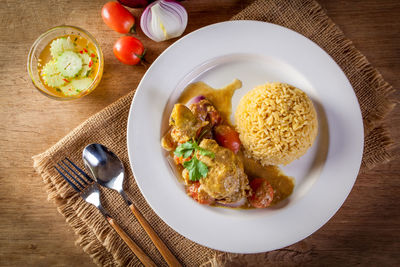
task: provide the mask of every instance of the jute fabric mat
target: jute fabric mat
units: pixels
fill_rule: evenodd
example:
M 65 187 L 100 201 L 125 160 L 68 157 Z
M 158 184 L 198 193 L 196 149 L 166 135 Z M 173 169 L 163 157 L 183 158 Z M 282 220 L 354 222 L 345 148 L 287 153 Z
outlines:
M 76 243 L 88 253 L 96 264 L 107 266 L 138 266 L 140 262 L 109 225 L 96 208 L 83 201 L 79 196 L 61 177 L 52 166 L 67 156 L 82 167 L 81 154 L 83 148 L 90 143 L 101 143 L 113 150 L 122 160 L 126 168 L 127 176 L 124 186 L 128 195 L 167 245 L 182 263 L 187 266 L 212 265 L 233 265 L 237 266 L 261 263 L 268 258 L 268 253 L 243 255 L 219 252 L 199 245 L 181 236 L 164 223 L 150 208 L 141 194 L 135 182 L 128 160 L 126 140 L 126 128 L 129 109 L 135 90 L 90 118 L 53 146 L 41 154 L 34 156 L 34 168 L 42 178 L 48 193 L 48 198 L 56 203 L 59 212 L 65 217 L 67 222 L 77 235 Z M 385 115 L 393 108 L 394 104 L 389 98 L 392 88 L 343 34 L 341 30 L 329 19 L 319 4 L 313 1 L 287 0 L 270 1 L 264 0 L 255 2 L 231 19 L 238 20 L 247 19 L 264 21 L 278 24 L 299 32 L 316 43 L 329 53 L 342 69 L 350 81 L 358 98 L 363 116 L 365 132 L 365 142 L 362 166 L 362 172 L 390 159 L 389 147 L 391 142 L 382 121 Z M 121 198 L 116 192 L 102 188 L 102 204 L 140 247 L 160 266 L 167 266 L 161 256 Z

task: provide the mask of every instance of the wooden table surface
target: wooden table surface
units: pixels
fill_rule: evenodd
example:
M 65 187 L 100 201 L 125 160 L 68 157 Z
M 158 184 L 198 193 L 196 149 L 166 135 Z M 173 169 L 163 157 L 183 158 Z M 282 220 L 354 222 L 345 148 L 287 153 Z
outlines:
M 45 150 L 90 116 L 135 88 L 146 70 L 142 66 L 134 67 L 121 64 L 112 55 L 112 44 L 121 35 L 110 30 L 101 20 L 100 10 L 104 1 L 6 1 L 0 3 L 0 18 L 1 22 L 0 37 L 0 116 L 2 124 L 0 128 L 0 266 L 93 266 L 91 259 L 78 247 L 74 245 L 75 235 L 58 212 L 52 202 L 48 202 L 41 178 L 37 176 L 32 167 L 32 156 Z M 310 237 L 303 241 L 301 252 L 288 249 L 270 253 L 269 260 L 276 265 L 293 265 L 297 263 L 308 263 L 314 265 L 352 265 L 356 264 L 392 266 L 400 264 L 400 196 L 400 161 L 399 157 L 388 164 L 379 166 L 366 174 L 359 175 L 354 188 L 343 206 L 329 222 Z M 38 36 L 47 29 L 60 24 L 69 24 L 83 27 L 97 38 L 104 51 L 106 64 L 102 84 L 91 94 L 79 100 L 68 102 L 59 102 L 44 97 L 32 85 L 26 70 L 26 60 L 30 46 Z M 370 61 L 396 89 L 400 87 L 400 5 L 398 0 L 333 1 L 321 0 L 321 4 L 332 18 Z M 186 33 L 215 22 L 225 21 L 249 4 L 252 0 L 221 0 L 217 1 L 193 0 L 183 2 L 189 13 L 189 21 Z M 155 43 L 140 34 L 140 38 L 148 49 L 147 61 L 151 62 L 174 41 Z M 391 126 L 393 138 L 400 141 L 400 105 L 385 120 Z M 399 156 L 400 148 L 393 152 Z M 140 11 L 136 10 L 134 14 L 139 15 Z

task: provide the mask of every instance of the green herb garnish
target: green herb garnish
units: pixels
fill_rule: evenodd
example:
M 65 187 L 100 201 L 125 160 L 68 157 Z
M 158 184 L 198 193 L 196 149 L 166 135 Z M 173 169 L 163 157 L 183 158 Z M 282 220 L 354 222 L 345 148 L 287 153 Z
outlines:
M 184 162 L 183 165 L 189 172 L 189 179 L 192 181 L 198 181 L 202 178 L 204 178 L 206 177 L 208 173 L 208 169 L 207 165 L 202 162 L 203 161 L 198 160 L 196 156 L 194 156 L 191 160 Z
M 182 144 L 178 146 L 174 152 L 174 153 L 177 157 L 181 157 L 182 156 L 183 158 L 187 158 L 191 156 L 195 149 L 192 141 L 188 141 L 188 142 Z
M 91 73 L 91 69 L 87 71 L 86 76 L 87 77 L 89 77 L 90 73 Z
M 214 158 L 214 153 L 205 149 L 200 147 L 195 141 L 191 140 L 178 146 L 174 152 L 174 154 L 178 157 L 180 157 L 187 158 L 191 156 L 193 152 L 198 152 L 202 155 L 207 156 L 211 156 L 209 157 Z
M 202 178 L 206 177 L 208 172 L 208 166 L 201 161 L 197 159 L 195 152 L 199 152 L 201 155 L 206 156 L 213 158 L 215 157 L 214 153 L 205 149 L 200 147 L 194 140 L 191 140 L 178 146 L 174 152 L 177 157 L 182 157 L 186 159 L 193 155 L 193 157 L 188 161 L 184 161 L 183 165 L 189 172 L 189 179 L 192 181 L 197 181 Z

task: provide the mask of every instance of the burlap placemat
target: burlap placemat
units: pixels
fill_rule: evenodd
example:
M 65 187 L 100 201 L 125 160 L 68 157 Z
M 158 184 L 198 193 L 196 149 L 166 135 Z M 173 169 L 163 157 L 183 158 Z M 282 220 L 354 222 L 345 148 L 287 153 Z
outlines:
M 90 118 L 45 152 L 34 157 L 34 168 L 42 177 L 47 190 L 49 199 L 54 200 L 60 212 L 78 236 L 77 242 L 96 264 L 108 266 L 135 266 L 140 264 L 138 260 L 94 207 L 84 202 L 56 172 L 53 166 L 66 156 L 81 164 L 81 151 L 87 144 L 95 142 L 104 144 L 120 156 L 125 165 L 128 177 L 124 185 L 129 196 L 167 245 L 183 264 L 188 266 L 211 265 L 231 265 L 233 260 L 238 265 L 254 262 L 259 262 L 266 259 L 268 253 L 242 255 L 218 252 L 196 244 L 178 234 L 166 225 L 150 208 L 139 191 L 129 166 L 126 142 L 126 129 L 128 113 L 134 91 Z M 330 20 L 318 4 L 313 1 L 269 1 L 263 0 L 255 2 L 238 14 L 232 19 L 249 19 L 266 21 L 284 26 L 294 30 L 313 40 L 330 54 L 341 67 L 349 79 L 359 100 L 363 116 L 366 136 L 362 169 L 365 170 L 390 159 L 388 148 L 390 141 L 381 122 L 384 116 L 395 106 L 389 99 L 391 87 L 342 33 L 338 27 Z M 110 190 L 102 189 L 104 206 L 143 250 L 160 266 L 166 265 L 161 256 L 118 194 Z

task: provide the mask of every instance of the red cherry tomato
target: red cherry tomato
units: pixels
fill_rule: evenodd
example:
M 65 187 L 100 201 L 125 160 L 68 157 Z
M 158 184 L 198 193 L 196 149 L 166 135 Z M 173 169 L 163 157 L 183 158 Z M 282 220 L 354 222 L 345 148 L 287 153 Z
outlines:
M 241 141 L 240 143 L 239 135 L 231 126 L 227 125 L 217 125 L 214 129 L 214 135 L 216 140 L 218 144 L 224 147 L 229 149 L 235 153 L 239 152 Z
M 265 179 L 261 178 L 255 178 L 250 182 L 250 186 L 252 189 L 252 194 L 248 199 L 251 205 L 256 208 L 265 208 L 269 206 L 270 206 L 274 196 L 274 191 L 272 187 Z
M 145 53 L 145 50 L 142 43 L 136 38 L 131 36 L 123 36 L 114 44 L 113 51 L 118 60 L 125 64 L 130 65 L 135 65 L 139 63 L 143 58 Z
M 201 204 L 209 205 L 213 203 L 214 201 L 214 199 L 206 193 L 201 191 L 199 191 L 200 183 L 201 182 L 196 182 L 191 185 L 187 187 L 187 194 L 193 198 L 195 200 Z
M 131 13 L 124 7 L 120 3 L 116 2 L 107 2 L 103 7 L 101 13 L 103 20 L 109 27 L 115 31 L 120 33 L 124 33 L 135 32 L 135 19 Z

